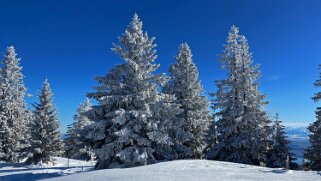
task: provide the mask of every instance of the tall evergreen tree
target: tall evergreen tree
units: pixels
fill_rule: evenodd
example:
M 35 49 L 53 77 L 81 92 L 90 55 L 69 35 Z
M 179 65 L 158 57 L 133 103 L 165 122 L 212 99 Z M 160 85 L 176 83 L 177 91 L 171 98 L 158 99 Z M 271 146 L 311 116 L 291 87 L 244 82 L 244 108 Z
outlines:
M 96 169 L 122 167 L 129 167 L 148 164 L 155 161 L 155 149 L 168 151 L 158 152 L 157 156 L 162 155 L 166 160 L 167 154 L 171 151 L 168 145 L 172 144 L 166 129 L 171 119 L 175 117 L 177 112 L 179 113 L 179 108 L 171 103 L 171 97 L 167 95 L 158 94 L 159 86 L 166 82 L 166 78 L 162 75 L 156 75 L 152 73 L 160 66 L 154 63 L 156 56 L 154 38 L 149 38 L 147 34 L 142 31 L 142 23 L 136 14 L 124 33 L 119 39 L 120 45 L 114 45 L 113 51 L 120 56 L 124 63 L 117 65 L 103 77 L 97 77 L 96 79 L 100 85 L 95 88 L 96 92 L 88 94 L 88 96 L 97 100 L 98 105 L 93 106 L 91 111 L 88 114 L 90 119 L 94 121 L 91 127 L 92 131 L 88 136 L 93 141 L 94 150 L 98 160 L 96 165 Z
M 74 122 L 70 125 L 68 127 L 67 134 L 67 138 L 64 140 L 65 144 L 65 153 L 68 158 L 80 159 L 85 160 L 91 160 L 93 157 L 93 153 L 91 147 L 87 144 L 87 140 L 86 137 L 88 133 L 87 132 L 87 128 L 90 124 L 94 123 L 86 116 L 87 113 L 91 108 L 90 100 L 87 97 L 84 102 L 85 103 L 80 104 L 75 115 L 74 116 Z
M 280 121 L 279 116 L 280 115 L 276 114 L 274 123 L 272 126 L 272 147 L 270 151 L 270 155 L 269 157 L 267 166 L 270 167 L 275 167 L 279 168 L 281 167 L 285 167 L 286 163 L 287 156 L 289 156 L 289 162 L 291 157 L 292 160 L 291 152 L 290 154 L 289 150 L 289 146 L 288 148 L 289 141 L 288 141 L 284 131 L 285 127 L 286 126 L 282 125 L 282 121 Z
M 305 151 L 304 157 L 306 161 L 305 165 L 308 169 L 320 171 L 321 169 L 321 107 L 318 107 L 315 113 L 316 115 L 316 121 L 310 124 L 307 129 L 308 129 L 310 133 L 309 136 L 310 145 Z M 321 99 L 321 92 L 317 92 L 312 98 L 315 102 L 319 102 Z M 321 72 L 319 77 L 314 84 L 317 88 L 321 87 Z M 321 65 L 320 63 L 319 68 L 321 71 Z
M 180 108 L 184 111 L 177 117 L 181 118 L 174 124 L 180 124 L 180 129 L 184 131 L 181 135 L 176 135 L 179 142 L 178 143 L 186 147 L 183 150 L 181 145 L 179 150 L 179 158 L 201 158 L 203 150 L 205 147 L 205 138 L 204 138 L 210 118 L 208 107 L 208 102 L 206 98 L 203 94 L 203 89 L 199 80 L 198 71 L 196 65 L 193 63 L 191 50 L 187 43 L 182 43 L 179 47 L 178 55 L 176 57 L 176 62 L 170 66 L 170 74 L 171 78 L 164 90 L 168 94 L 172 94 L 176 96 L 176 103 L 180 105 Z M 178 121 L 182 121 L 182 123 L 178 123 Z
M 213 147 L 217 144 L 217 136 L 215 115 L 212 115 L 212 119 L 209 123 L 208 129 L 207 130 L 205 134 L 206 147 L 205 148 L 203 151 L 203 155 L 204 154 L 206 158 L 207 156 L 211 152 Z
M 266 103 L 264 100 L 265 95 L 261 95 L 257 88 L 258 86 L 257 80 L 259 76 L 258 66 L 253 64 L 252 59 L 245 36 L 239 35 L 238 27 L 232 26 L 225 44 L 225 49 L 221 57 L 220 61 L 225 69 L 227 69 L 228 76 L 226 79 L 216 81 L 217 92 L 213 94 L 213 109 L 216 110 L 215 116 L 217 116 L 217 133 L 218 143 L 208 150 L 208 158 L 247 164 L 263 165 L 266 163 L 267 153 L 269 148 L 270 122 L 262 108 Z
M 25 128 L 22 134 L 23 135 L 21 141 L 20 139 L 20 144 L 22 145 L 18 152 L 19 152 L 18 160 L 25 160 L 25 159 L 30 157 L 31 154 L 30 151 L 31 144 L 30 139 L 31 141 L 32 124 L 34 120 L 34 116 L 33 111 L 28 109 L 25 113 L 26 119 L 26 123 L 23 127 Z
M 48 163 L 53 161 L 53 156 L 57 156 L 60 152 L 62 148 L 62 144 L 60 138 L 59 128 L 59 124 L 57 116 L 56 109 L 53 104 L 53 95 L 49 84 L 47 78 L 43 83 L 40 92 L 38 96 L 39 102 L 34 104 L 34 119 L 31 125 L 31 139 L 30 156 L 27 160 L 27 163 L 31 163 L 35 164 L 39 163 Z
M 17 55 L 13 46 L 7 48 L 5 56 L 2 62 L 2 66 L 0 80 L 0 160 L 15 162 L 19 161 L 19 153 L 26 145 L 27 133 L 28 117 L 26 113 L 26 107 L 24 99 L 25 92 L 26 90 L 23 83 L 23 75 L 21 72 L 20 59 L 16 57 Z

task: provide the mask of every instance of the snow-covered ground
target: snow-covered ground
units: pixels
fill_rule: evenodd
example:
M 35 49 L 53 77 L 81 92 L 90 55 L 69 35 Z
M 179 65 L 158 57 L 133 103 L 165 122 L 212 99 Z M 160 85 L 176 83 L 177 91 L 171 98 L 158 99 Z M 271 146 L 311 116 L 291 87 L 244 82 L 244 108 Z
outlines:
M 95 162 L 88 162 L 69 159 L 69 168 L 67 163 L 67 159 L 65 158 L 56 157 L 55 165 L 48 164 L 36 165 L 29 166 L 21 164 L 16 164 L 0 162 L 0 181 L 29 181 L 40 180 L 53 177 L 64 176 L 71 174 L 93 170 Z
M 220 181 L 224 180 L 228 181 L 241 180 L 267 180 L 272 181 L 276 180 L 285 181 L 289 180 L 294 181 L 294 180 L 311 181 L 321 180 L 321 176 L 316 172 L 292 171 L 288 171 L 280 169 L 274 169 L 240 164 L 225 162 L 202 160 L 180 160 L 178 161 L 174 161 L 159 163 L 157 164 L 139 167 L 123 169 L 111 169 L 101 170 L 84 173 L 74 174 L 69 176 L 57 177 L 48 180 L 53 181 L 77 181 L 81 180 L 92 181 L 206 181 L 215 180 Z
M 166 162 L 145 166 L 123 169 L 110 169 L 94 171 L 93 168 L 94 162 L 87 162 L 74 160 L 70 160 L 70 168 L 67 167 L 67 159 L 63 158 L 57 158 L 56 165 L 52 166 L 48 165 L 27 167 L 17 164 L 12 164 L 0 163 L 0 181 L 29 181 L 36 180 L 59 181 L 142 181 L 203 181 L 216 180 L 220 181 L 249 180 L 266 180 L 270 181 L 274 180 L 287 181 L 293 181 L 297 180 L 308 181 L 312 181 L 321 180 L 321 175 L 316 172 L 308 171 L 288 171 L 280 169 L 275 169 L 225 162 L 202 160 L 183 160 Z

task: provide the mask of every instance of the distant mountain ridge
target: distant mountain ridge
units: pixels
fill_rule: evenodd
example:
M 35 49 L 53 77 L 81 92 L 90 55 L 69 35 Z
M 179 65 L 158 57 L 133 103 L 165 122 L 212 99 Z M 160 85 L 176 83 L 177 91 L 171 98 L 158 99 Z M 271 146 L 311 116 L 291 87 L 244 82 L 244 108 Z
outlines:
M 308 139 L 308 130 L 304 127 L 286 127 L 285 129 L 286 135 L 287 135 L 289 139 Z
M 295 159 L 296 157 L 297 159 L 295 162 L 299 164 L 302 164 L 304 155 L 304 149 L 309 146 L 308 133 L 309 133 L 306 127 L 291 127 L 289 126 L 285 128 L 285 130 L 286 134 L 290 142 L 289 146 L 291 151 L 294 155 Z

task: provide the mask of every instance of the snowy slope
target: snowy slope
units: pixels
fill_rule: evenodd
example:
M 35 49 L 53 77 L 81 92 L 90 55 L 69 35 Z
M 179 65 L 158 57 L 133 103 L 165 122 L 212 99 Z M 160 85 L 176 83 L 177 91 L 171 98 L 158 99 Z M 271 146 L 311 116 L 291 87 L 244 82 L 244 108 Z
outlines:
M 82 173 L 48 179 L 48 181 L 77 181 L 81 180 L 90 181 L 206 181 L 215 180 L 219 181 L 248 180 L 267 180 L 272 181 L 276 180 L 285 181 L 289 180 L 294 181 L 294 180 L 311 181 L 321 180 L 321 176 L 317 172 L 291 171 L 287 171 L 280 169 L 274 169 L 240 164 L 224 162 L 203 160 L 182 160 L 176 161 L 165 162 L 141 167 L 122 169 L 111 169 L 87 172 L 88 173 Z
M 216 180 L 220 181 L 247 180 L 280 180 L 284 181 L 291 180 L 295 180 L 312 181 L 321 180 L 321 175 L 316 172 L 294 171 L 287 171 L 280 169 L 274 169 L 240 164 L 225 162 L 202 160 L 184 160 L 165 162 L 141 167 L 122 169 L 110 169 L 94 171 L 93 168 L 94 162 L 87 162 L 75 160 L 70 160 L 70 168 L 67 167 L 67 159 L 58 157 L 56 161 L 55 160 L 56 165 L 43 165 L 25 166 L 21 164 L 11 164 L 0 162 L 0 181 L 31 181 L 35 180 L 58 181 L 126 181 L 203 181 Z
M 62 176 L 92 170 L 95 162 L 88 162 L 69 159 L 69 168 L 67 165 L 67 158 L 62 158 L 56 157 L 55 165 L 47 164 L 27 166 L 22 164 L 16 164 L 0 162 L 0 181 L 27 181 L 40 180 L 48 178 Z

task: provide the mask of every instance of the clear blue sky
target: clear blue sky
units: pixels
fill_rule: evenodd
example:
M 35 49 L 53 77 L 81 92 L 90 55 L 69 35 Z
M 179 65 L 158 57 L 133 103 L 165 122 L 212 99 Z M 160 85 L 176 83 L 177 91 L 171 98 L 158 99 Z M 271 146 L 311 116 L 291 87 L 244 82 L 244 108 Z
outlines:
M 116 64 L 121 62 L 118 56 L 111 53 L 112 42 L 117 42 L 117 36 L 121 35 L 136 11 L 144 23 L 144 29 L 152 36 L 156 37 L 157 49 L 159 57 L 156 62 L 161 64 L 159 71 L 166 72 L 177 51 L 177 46 L 182 42 L 187 42 L 190 46 L 194 55 L 194 60 L 199 69 L 200 77 L 207 93 L 215 91 L 214 80 L 223 77 L 224 73 L 218 68 L 217 55 L 222 52 L 222 46 L 231 25 L 240 26 L 240 33 L 245 35 L 248 39 L 255 63 L 261 64 L 261 83 L 260 90 L 267 95 L 267 99 L 270 103 L 266 110 L 272 113 L 278 112 L 285 123 L 306 123 L 314 121 L 314 113 L 316 105 L 310 98 L 317 89 L 313 87 L 313 83 L 318 76 L 317 66 L 321 61 L 321 2 L 308 0 L 258 0 L 247 1 L 243 0 L 207 1 L 198 0 L 192 1 L 152 0 L 122 0 L 105 1 L 91 0 L 60 0 L 34 1 L 2 0 L 0 4 L 0 52 L 4 53 L 6 46 L 14 45 L 21 60 L 25 77 L 25 83 L 29 93 L 36 94 L 43 80 L 48 77 L 55 96 L 55 103 L 58 108 L 62 131 L 66 131 L 66 125 L 72 123 L 72 117 L 79 103 L 83 101 L 86 93 L 92 91 L 92 87 L 96 85 L 93 77 L 103 75 Z M 32 102 L 36 98 L 32 98 L 27 101 Z

